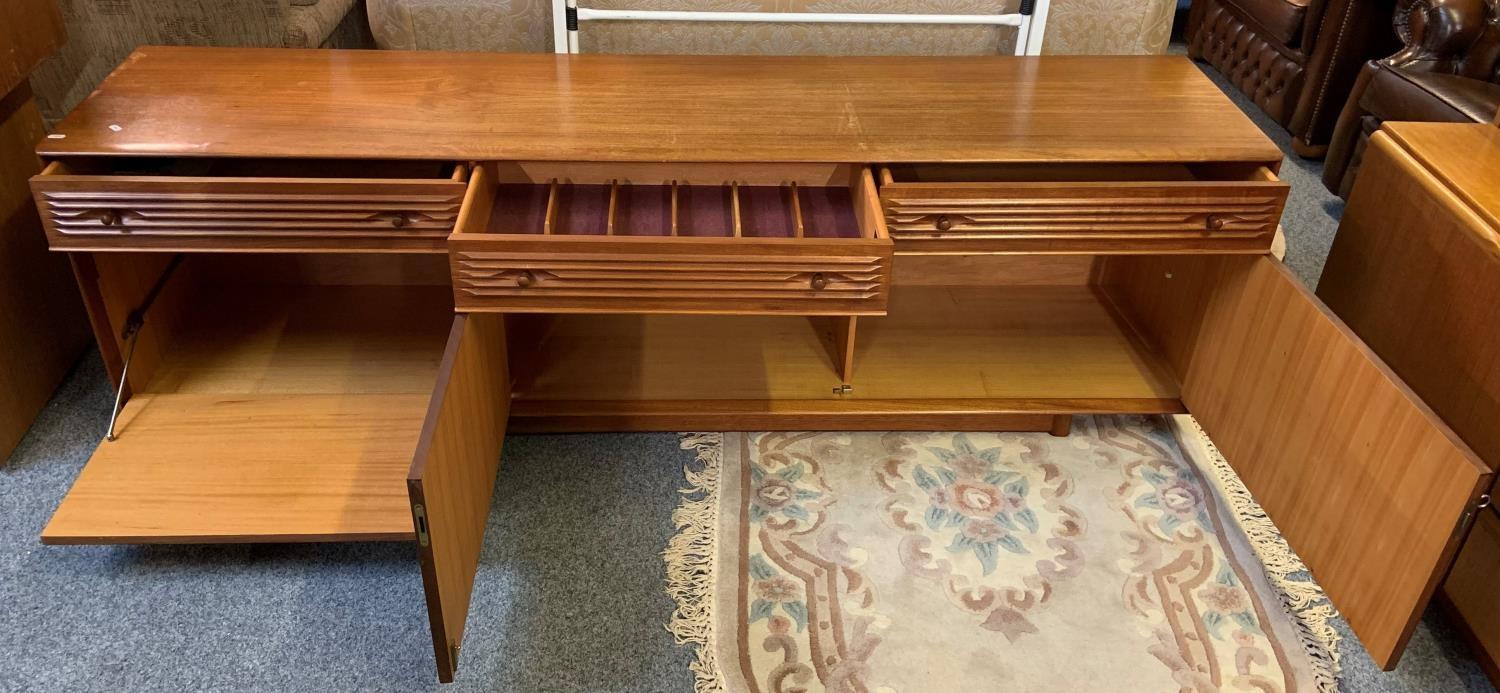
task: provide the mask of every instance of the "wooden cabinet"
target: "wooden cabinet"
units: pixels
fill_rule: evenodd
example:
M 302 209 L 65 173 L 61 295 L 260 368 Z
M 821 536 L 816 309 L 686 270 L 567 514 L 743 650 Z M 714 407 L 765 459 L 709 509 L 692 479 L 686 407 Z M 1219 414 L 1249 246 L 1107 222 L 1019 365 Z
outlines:
M 1495 586 L 1500 576 L 1500 514 L 1486 511 L 1481 514 L 1460 552 L 1451 572 L 1443 583 L 1440 598 L 1465 635 L 1481 665 L 1492 682 L 1500 681 L 1500 617 L 1500 599 Z
M 67 39 L 63 15 L 56 0 L 13 0 L 0 7 L 0 49 L 0 85 L 0 96 L 19 90 L 26 83 L 33 68 Z
M 70 251 L 111 373 L 122 381 L 120 417 L 43 534 L 47 543 L 407 540 L 418 548 L 440 679 L 453 678 L 502 444 L 507 431 L 841 430 L 1066 430 L 1074 413 L 1195 413 L 1381 664 L 1394 665 L 1493 474 L 1383 362 L 1266 252 L 1288 190 L 1274 176 L 1281 154 L 1186 60 L 1157 58 L 1053 61 L 570 57 L 213 50 L 144 49 L 41 147 L 54 163 L 34 184 L 56 249 Z M 1115 123 L 1072 117 L 1105 84 L 1128 85 Z M 261 76 L 293 72 L 327 91 L 313 94 Z M 993 97 L 1003 86 L 1033 95 L 1003 109 Z M 195 133 L 194 143 L 163 144 L 179 131 Z M 295 124 L 273 111 L 301 103 Z M 882 95 L 921 92 L 919 105 Z
M 95 253 L 76 256 L 82 286 L 109 353 L 123 359 L 110 365 L 129 391 L 110 436 L 101 442 L 41 534 L 46 544 L 117 544 L 365 541 L 412 541 L 418 545 L 442 677 L 450 679 L 468 598 L 498 467 L 510 400 L 503 316 L 453 314 L 441 255 L 356 257 L 246 254 L 227 259 L 159 253 Z
M 65 39 L 62 13 L 55 0 L 12 0 L 0 5 L 0 465 L 4 465 L 55 389 L 88 346 L 88 327 L 64 258 L 49 256 L 27 185 L 27 180 L 42 168 L 33 146 L 47 131 L 27 81 L 32 69 Z
M 1500 351 L 1495 347 L 1500 336 L 1494 305 L 1500 290 L 1500 160 L 1500 129 L 1489 125 L 1390 123 L 1372 138 L 1317 292 L 1493 470 L 1500 462 Z M 1492 680 L 1500 686 L 1500 589 L 1500 521 L 1491 489 L 1488 508 L 1482 512 L 1441 592 Z

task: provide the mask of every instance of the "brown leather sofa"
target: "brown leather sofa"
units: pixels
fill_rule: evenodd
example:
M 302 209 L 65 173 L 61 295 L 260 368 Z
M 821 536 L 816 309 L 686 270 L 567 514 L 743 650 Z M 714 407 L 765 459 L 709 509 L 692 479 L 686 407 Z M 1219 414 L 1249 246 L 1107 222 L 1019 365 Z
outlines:
M 1211 65 L 1293 135 L 1293 148 L 1301 156 L 1317 158 L 1325 153 L 1343 102 L 1364 62 L 1393 52 L 1399 45 L 1388 25 L 1396 0 L 1193 0 L 1185 31 L 1189 56 Z
M 1394 26 L 1406 47 L 1388 58 L 1368 63 L 1362 70 L 1339 119 L 1327 157 L 1322 181 L 1329 190 L 1347 199 L 1369 137 L 1386 121 L 1489 122 L 1500 108 L 1500 0 L 1400 0 Z

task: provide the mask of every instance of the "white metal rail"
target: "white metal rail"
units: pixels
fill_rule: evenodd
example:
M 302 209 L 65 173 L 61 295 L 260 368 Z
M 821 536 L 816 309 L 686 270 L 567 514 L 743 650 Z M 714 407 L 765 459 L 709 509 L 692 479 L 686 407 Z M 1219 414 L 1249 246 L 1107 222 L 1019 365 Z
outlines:
M 578 6 L 579 0 L 553 0 L 554 47 L 557 53 L 579 53 L 579 29 L 584 21 L 646 21 L 876 24 L 986 25 L 991 26 L 1015 26 L 1018 31 L 1014 55 L 1039 55 L 1047 19 L 1049 0 L 1022 0 L 1018 12 L 1009 14 L 935 14 L 748 12 L 595 9 Z

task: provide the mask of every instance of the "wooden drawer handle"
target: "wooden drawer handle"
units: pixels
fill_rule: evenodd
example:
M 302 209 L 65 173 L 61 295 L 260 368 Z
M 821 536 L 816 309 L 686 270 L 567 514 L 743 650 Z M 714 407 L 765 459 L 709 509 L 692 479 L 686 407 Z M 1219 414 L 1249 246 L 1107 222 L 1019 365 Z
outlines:
M 394 228 L 404 228 L 408 226 L 412 223 L 413 219 L 412 214 L 405 212 L 382 212 L 376 214 L 371 217 L 372 220 L 378 220 L 382 219 L 386 221 Z
M 810 285 L 813 290 L 822 290 L 827 286 L 828 282 L 823 273 L 814 273 L 811 278 Z
M 531 271 L 528 270 L 524 270 L 517 274 L 515 280 L 518 287 L 527 287 L 532 286 L 535 282 L 535 277 Z
M 936 229 L 939 231 L 946 231 L 952 228 L 952 220 L 946 215 L 939 215 L 936 220 Z
M 1205 227 L 1207 230 L 1214 231 L 1222 230 L 1224 227 L 1226 222 L 1222 216 L 1210 214 L 1205 219 Z

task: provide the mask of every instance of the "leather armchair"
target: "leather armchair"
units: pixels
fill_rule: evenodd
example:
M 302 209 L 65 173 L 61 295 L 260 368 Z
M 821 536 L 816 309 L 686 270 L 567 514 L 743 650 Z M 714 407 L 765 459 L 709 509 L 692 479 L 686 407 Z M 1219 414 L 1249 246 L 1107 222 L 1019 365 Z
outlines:
M 1293 148 L 1300 156 L 1316 158 L 1325 153 L 1342 105 L 1364 62 L 1388 54 L 1400 45 L 1387 25 L 1396 0 L 1193 0 L 1186 28 L 1188 55 L 1215 68 L 1293 135 Z
M 1364 66 L 1337 123 L 1323 175 L 1324 187 L 1346 199 L 1352 186 L 1369 137 L 1386 121 L 1489 122 L 1500 108 L 1500 0 L 1400 0 L 1393 24 L 1405 47 L 1393 55 Z

